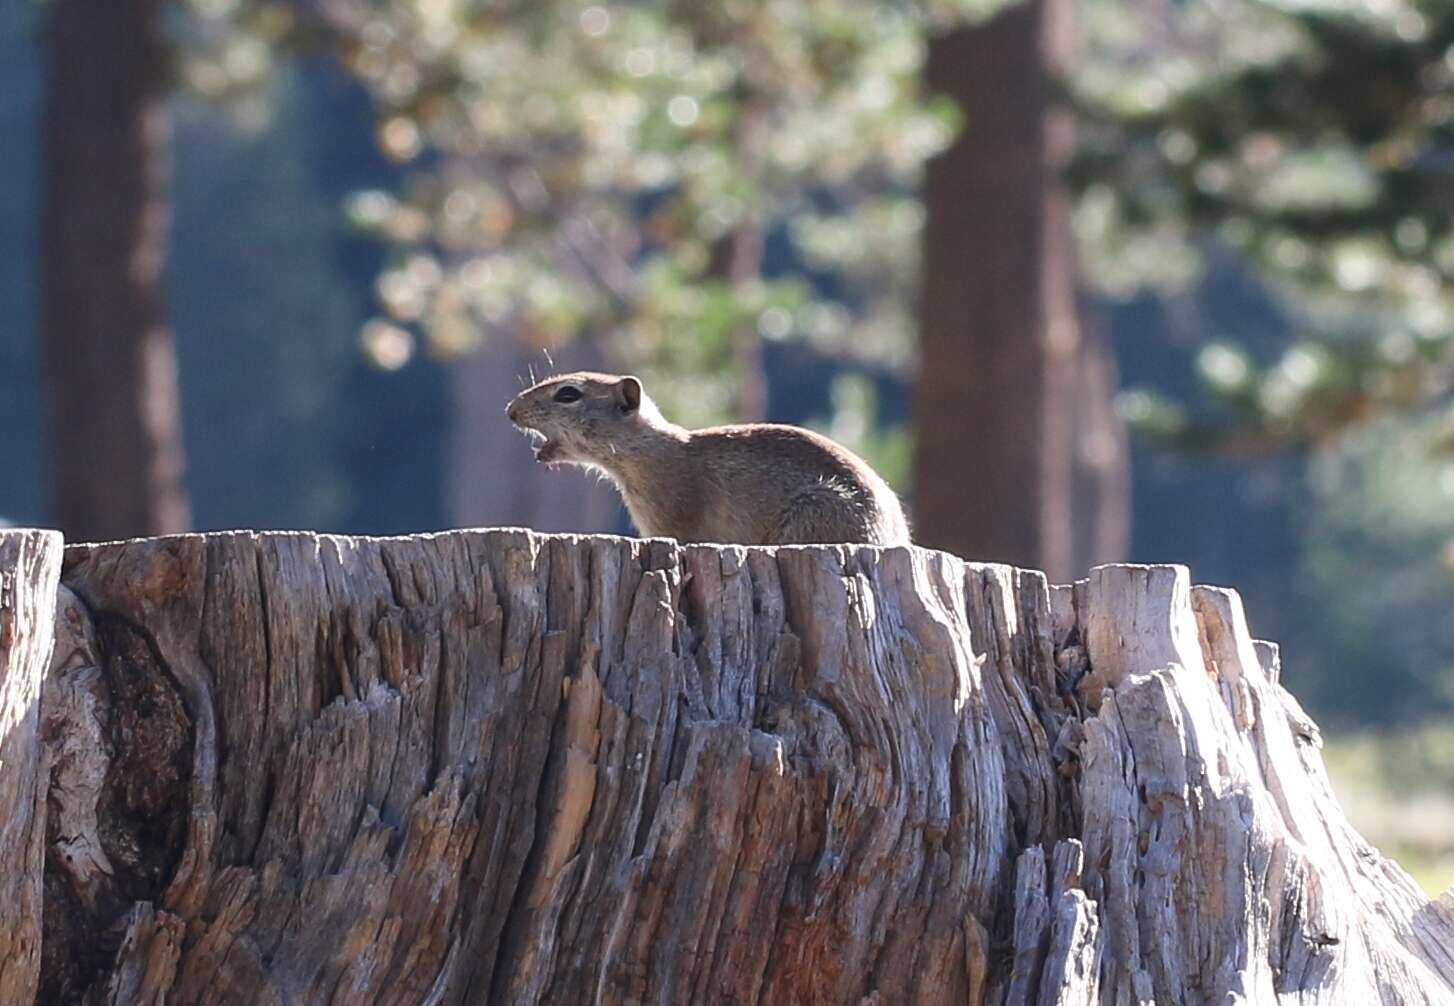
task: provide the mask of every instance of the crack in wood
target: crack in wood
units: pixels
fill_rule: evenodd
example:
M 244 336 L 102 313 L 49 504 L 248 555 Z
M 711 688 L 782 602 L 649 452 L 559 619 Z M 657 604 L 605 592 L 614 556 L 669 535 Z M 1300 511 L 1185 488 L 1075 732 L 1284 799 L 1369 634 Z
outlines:
M 50 651 L 57 577 L 105 621 L 96 657 L 57 666 L 47 701 L 72 744 L 47 765 L 56 831 L 50 847 L 88 858 L 44 866 L 34 828 L 0 851 L 22 898 L 0 906 L 0 1002 L 29 1002 L 40 983 L 60 1001 L 210 1003 L 913 1003 L 1344 1002 L 1448 1003 L 1454 991 L 1454 895 L 1434 903 L 1352 831 L 1337 808 L 1317 754 L 1316 728 L 1279 684 L 1276 649 L 1250 639 L 1236 594 L 1194 587 L 1179 567 L 1101 567 L 1075 586 L 920 550 L 841 547 L 742 549 L 504 530 L 383 539 L 241 532 L 72 547 L 59 564 L 57 540 L 0 534 L 1 681 L 7 732 L 0 803 L 22 809 L 41 796 L 35 650 Z M 87 920 L 37 954 L 42 916 Z M 111 667 L 103 695 L 85 669 Z M 183 714 L 188 740 L 160 725 Z

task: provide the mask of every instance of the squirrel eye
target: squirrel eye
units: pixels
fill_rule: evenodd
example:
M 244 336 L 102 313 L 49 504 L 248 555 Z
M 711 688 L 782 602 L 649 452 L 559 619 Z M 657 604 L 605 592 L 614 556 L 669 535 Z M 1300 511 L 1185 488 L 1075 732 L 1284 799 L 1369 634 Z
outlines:
M 582 393 L 578 388 L 568 385 L 560 388 L 553 396 L 553 400 L 560 403 L 572 403 L 582 399 Z

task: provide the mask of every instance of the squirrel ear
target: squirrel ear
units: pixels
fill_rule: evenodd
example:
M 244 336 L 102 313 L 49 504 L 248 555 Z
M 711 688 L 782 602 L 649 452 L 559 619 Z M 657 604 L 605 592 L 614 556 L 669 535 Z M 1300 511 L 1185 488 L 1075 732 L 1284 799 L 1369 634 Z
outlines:
M 618 404 L 623 413 L 630 413 L 635 411 L 639 408 L 642 395 L 642 385 L 638 378 L 631 376 L 625 376 L 618 381 L 615 388 L 615 393 Z

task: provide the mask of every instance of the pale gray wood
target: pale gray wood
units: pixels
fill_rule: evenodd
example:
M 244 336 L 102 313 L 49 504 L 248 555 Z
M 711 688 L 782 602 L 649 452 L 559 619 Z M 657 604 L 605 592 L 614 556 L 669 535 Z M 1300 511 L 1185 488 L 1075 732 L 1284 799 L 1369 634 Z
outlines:
M 40 695 L 51 648 L 57 585 L 60 573 L 62 542 L 57 532 L 0 529 L 0 1003 L 25 1003 L 36 995 L 41 959 L 43 837 L 45 832 L 43 747 L 40 734 Z
M 94 628 L 87 608 L 67 587 L 58 587 L 54 641 L 42 695 L 49 774 L 47 797 L 48 856 L 70 877 L 72 887 L 83 903 L 94 908 L 108 889 L 114 872 L 99 834 L 98 806 L 112 762 L 109 741 L 109 703 Z
M 1181 567 L 1102 567 L 1075 587 L 1051 587 L 1041 575 L 915 549 L 678 547 L 671 542 L 489 531 L 381 539 L 235 532 L 70 548 L 63 582 L 94 621 L 65 628 L 46 702 L 54 725 L 51 809 L 66 825 L 50 854 L 86 852 L 56 875 L 56 901 L 98 932 L 97 950 L 54 985 L 107 1002 L 230 1003 L 1445 1003 L 1454 999 L 1454 896 L 1432 903 L 1347 825 L 1326 783 L 1315 728 L 1275 679 L 1275 650 L 1252 641 L 1235 593 L 1193 586 Z M 113 837 L 170 842 L 166 869 Z

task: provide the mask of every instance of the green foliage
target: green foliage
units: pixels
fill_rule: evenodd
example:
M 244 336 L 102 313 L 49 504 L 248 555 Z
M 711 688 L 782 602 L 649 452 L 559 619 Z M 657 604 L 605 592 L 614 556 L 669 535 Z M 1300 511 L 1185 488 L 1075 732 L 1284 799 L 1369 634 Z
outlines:
M 1337 711 L 1342 719 L 1404 721 L 1449 714 L 1454 708 L 1454 570 L 1454 457 L 1443 447 L 1454 427 L 1454 410 L 1443 409 L 1410 422 L 1392 417 L 1368 425 L 1312 459 L 1311 500 L 1304 517 L 1298 588 L 1306 622 L 1297 644 L 1325 653 L 1334 665 L 1294 686 L 1310 705 Z
M 176 43 L 176 81 L 183 91 L 233 112 L 241 123 L 258 128 L 267 117 L 276 93 L 272 88 L 279 55 L 291 44 L 302 42 L 306 34 L 305 6 L 284 0 L 179 0 L 169 24 Z
M 1070 87 L 1081 117 L 1081 150 L 1071 172 L 1086 262 L 1098 286 L 1115 296 L 1147 288 L 1172 290 L 1170 316 L 1197 315 L 1165 342 L 1195 343 L 1185 368 L 1195 387 L 1167 360 L 1120 399 L 1126 419 L 1155 442 L 1182 448 L 1206 466 L 1208 451 L 1241 461 L 1262 460 L 1289 446 L 1309 448 L 1307 491 L 1283 487 L 1288 524 L 1238 576 L 1239 584 L 1263 583 L 1257 616 L 1276 625 L 1288 655 L 1289 685 L 1316 714 L 1334 724 L 1408 722 L 1454 709 L 1454 638 L 1448 613 L 1454 603 L 1454 482 L 1446 423 L 1454 380 L 1454 305 L 1448 281 L 1454 273 L 1454 4 L 1441 0 L 1383 4 L 1238 0 L 1166 6 L 1153 43 L 1128 2 L 1097 0 L 1085 26 L 1101 58 L 1078 68 Z M 1246 311 L 1258 291 L 1218 286 L 1227 303 L 1208 306 L 1202 265 L 1232 257 L 1281 310 Z M 1254 468 L 1273 481 L 1287 464 Z M 1288 532 L 1297 540 L 1279 553 Z
M 1134 401 L 1133 417 L 1156 420 L 1152 432 L 1184 444 L 1250 451 L 1319 440 L 1389 409 L 1411 409 L 1448 396 L 1454 376 L 1454 303 L 1447 292 L 1454 266 L 1454 4 L 1440 0 L 1371 5 L 1337 2 L 1244 2 L 1187 5 L 1168 17 L 1168 42 L 1151 50 L 1133 45 L 1115 16 L 1103 16 L 1102 36 L 1119 39 L 1125 59 L 1096 64 L 1075 80 L 1084 144 L 1070 177 L 1080 194 L 1078 222 L 1095 273 L 1109 290 L 1185 280 L 1209 241 L 1233 248 L 1247 258 L 1295 307 L 1305 332 L 1279 359 L 1259 366 L 1233 344 L 1206 346 L 1199 367 L 1215 407 L 1191 418 L 1167 402 Z M 1101 12 L 1122 10 L 1110 3 L 1094 5 Z
M 910 482 L 912 459 L 912 435 L 906 424 L 887 426 L 883 421 L 877 395 L 871 382 L 860 374 L 842 373 L 834 378 L 830 387 L 831 416 L 808 423 L 812 427 L 850 448 L 866 460 L 900 493 L 906 492 Z
M 911 355 L 910 299 L 921 214 L 911 193 L 924 161 L 947 142 L 954 123 L 918 91 L 927 23 L 988 13 L 1000 0 L 947 0 L 926 4 L 841 0 L 605 3 L 561 0 L 529 4 L 438 2 L 343 4 L 327 6 L 327 30 L 376 100 L 381 149 L 413 169 L 404 193 L 362 192 L 349 205 L 355 223 L 388 237 L 399 253 L 377 285 L 391 346 L 403 332 L 423 334 L 434 353 L 468 352 L 484 334 L 506 331 L 547 347 L 580 334 L 609 339 L 615 355 L 662 374 L 691 372 L 700 413 L 720 415 L 738 360 L 732 349 L 742 339 L 805 338 L 843 355 L 902 364 Z

